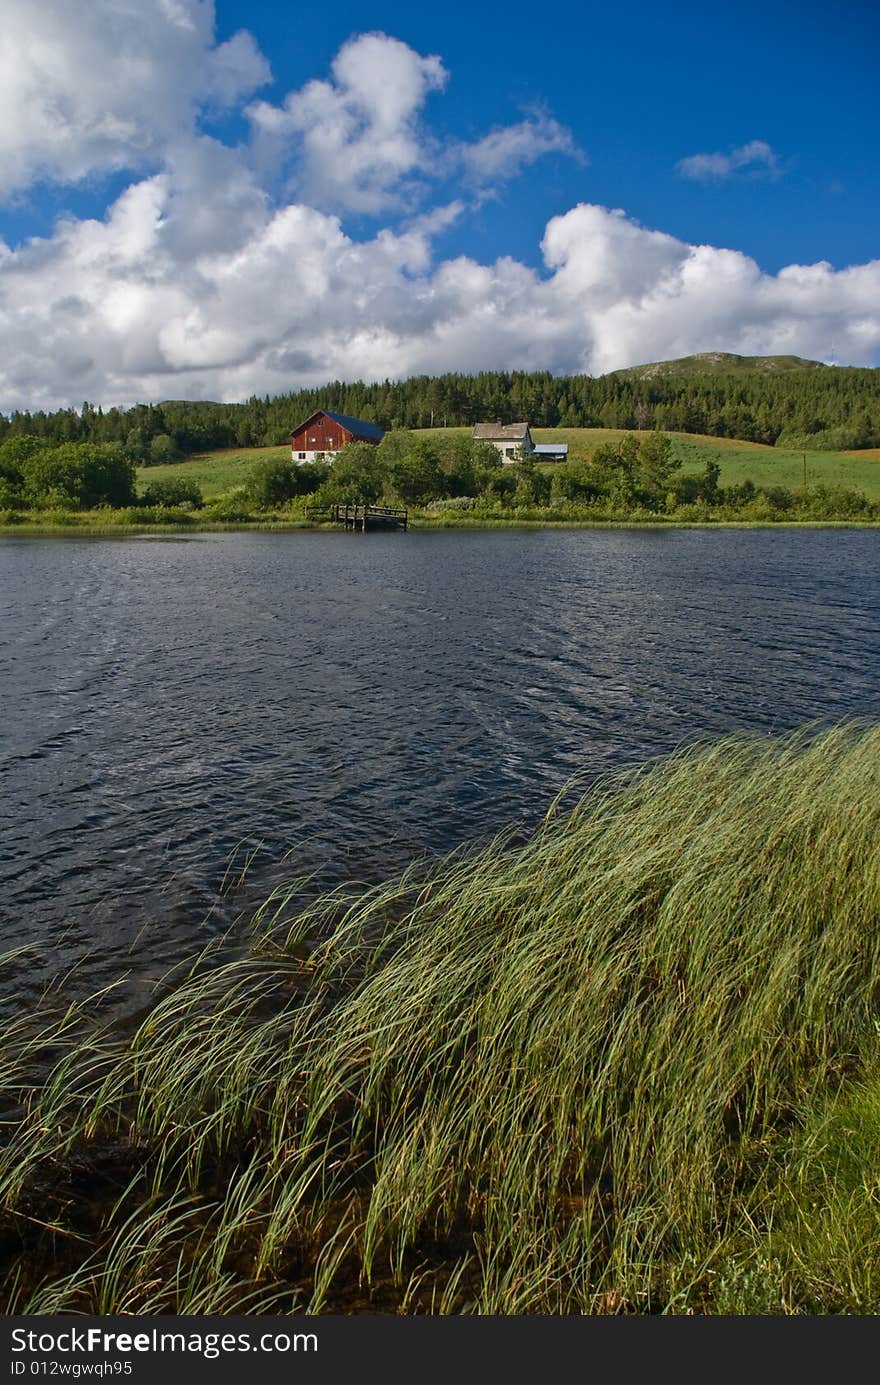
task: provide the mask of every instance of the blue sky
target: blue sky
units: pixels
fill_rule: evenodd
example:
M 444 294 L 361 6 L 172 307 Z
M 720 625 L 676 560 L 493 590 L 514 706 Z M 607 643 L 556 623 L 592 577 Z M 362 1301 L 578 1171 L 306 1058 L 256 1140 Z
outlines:
M 741 0 L 735 6 L 700 3 L 571 3 L 542 7 L 520 1 L 423 8 L 399 2 L 302 7 L 291 22 L 292 7 L 256 0 L 251 5 L 218 4 L 220 31 L 227 34 L 244 22 L 257 34 L 276 74 L 275 92 L 326 69 L 348 35 L 368 29 L 384 29 L 424 53 L 439 53 L 451 74 L 444 95 L 432 98 L 438 124 L 461 138 L 473 138 L 495 125 L 515 122 L 528 107 L 543 107 L 571 130 L 590 162 L 550 158 L 528 177 L 528 190 L 519 188 L 450 236 L 448 245 L 486 257 L 503 250 L 538 264 L 538 244 L 547 218 L 585 200 L 623 209 L 643 222 L 681 237 L 744 250 L 770 271 L 793 261 L 829 260 L 838 267 L 874 258 L 880 251 L 880 5 L 856 0 L 835 10 L 826 3 Z M 725 151 L 761 138 L 777 151 L 784 174 L 773 180 L 741 176 L 706 184 L 675 177 L 676 162 L 696 152 Z
M 0 69 L 0 312 L 8 352 L 0 370 L 0 409 L 183 396 L 237 398 L 338 378 L 399 376 L 421 371 L 512 367 L 593 372 L 693 350 L 785 351 L 861 365 L 880 362 L 878 11 L 860 0 L 834 11 L 814 3 L 563 5 L 480 4 L 422 11 L 395 1 L 298 8 L 255 0 L 92 0 L 83 21 L 61 0 L 9 0 L 8 45 Z

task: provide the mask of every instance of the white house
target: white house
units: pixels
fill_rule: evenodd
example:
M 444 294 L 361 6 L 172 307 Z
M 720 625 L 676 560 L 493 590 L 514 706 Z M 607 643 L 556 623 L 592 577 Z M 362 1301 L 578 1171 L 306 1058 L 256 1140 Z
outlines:
M 491 443 L 499 453 L 502 462 L 511 464 L 533 456 L 535 452 L 535 446 L 532 440 L 528 423 L 523 421 L 504 425 L 499 421 L 474 424 L 472 436 L 474 440 Z

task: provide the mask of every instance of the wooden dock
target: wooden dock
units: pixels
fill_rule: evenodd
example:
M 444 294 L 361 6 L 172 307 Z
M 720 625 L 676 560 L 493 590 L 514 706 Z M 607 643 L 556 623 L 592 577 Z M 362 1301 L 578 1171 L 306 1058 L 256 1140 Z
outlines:
M 404 509 L 374 505 L 352 504 L 335 504 L 332 510 L 333 521 L 344 525 L 346 529 L 363 531 L 380 529 L 401 529 L 406 531 L 408 526 L 408 510 Z

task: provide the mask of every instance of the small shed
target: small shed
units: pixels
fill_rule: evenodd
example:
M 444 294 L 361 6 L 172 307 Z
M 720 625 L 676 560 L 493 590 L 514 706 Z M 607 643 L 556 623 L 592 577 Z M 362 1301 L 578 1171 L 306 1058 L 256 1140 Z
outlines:
M 299 465 L 319 459 L 332 460 L 336 453 L 352 442 L 363 442 L 378 445 L 384 436 L 384 431 L 373 423 L 332 411 L 319 410 L 304 421 L 290 434 L 291 460 Z
M 534 461 L 553 462 L 566 462 L 568 457 L 568 443 L 556 443 L 554 444 L 541 444 L 534 446 Z

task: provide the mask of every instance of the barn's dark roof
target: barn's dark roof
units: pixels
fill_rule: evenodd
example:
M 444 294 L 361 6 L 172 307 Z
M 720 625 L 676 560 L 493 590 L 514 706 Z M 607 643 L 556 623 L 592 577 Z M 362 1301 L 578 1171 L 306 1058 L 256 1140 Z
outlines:
M 325 410 L 326 415 L 350 431 L 366 438 L 380 440 L 384 437 L 384 430 L 370 422 L 339 413 Z
M 371 422 L 328 410 L 318 410 L 296 428 L 293 432 L 297 432 L 309 424 L 321 414 L 333 420 L 353 434 L 368 440 L 381 441 L 384 436 L 384 430 Z

